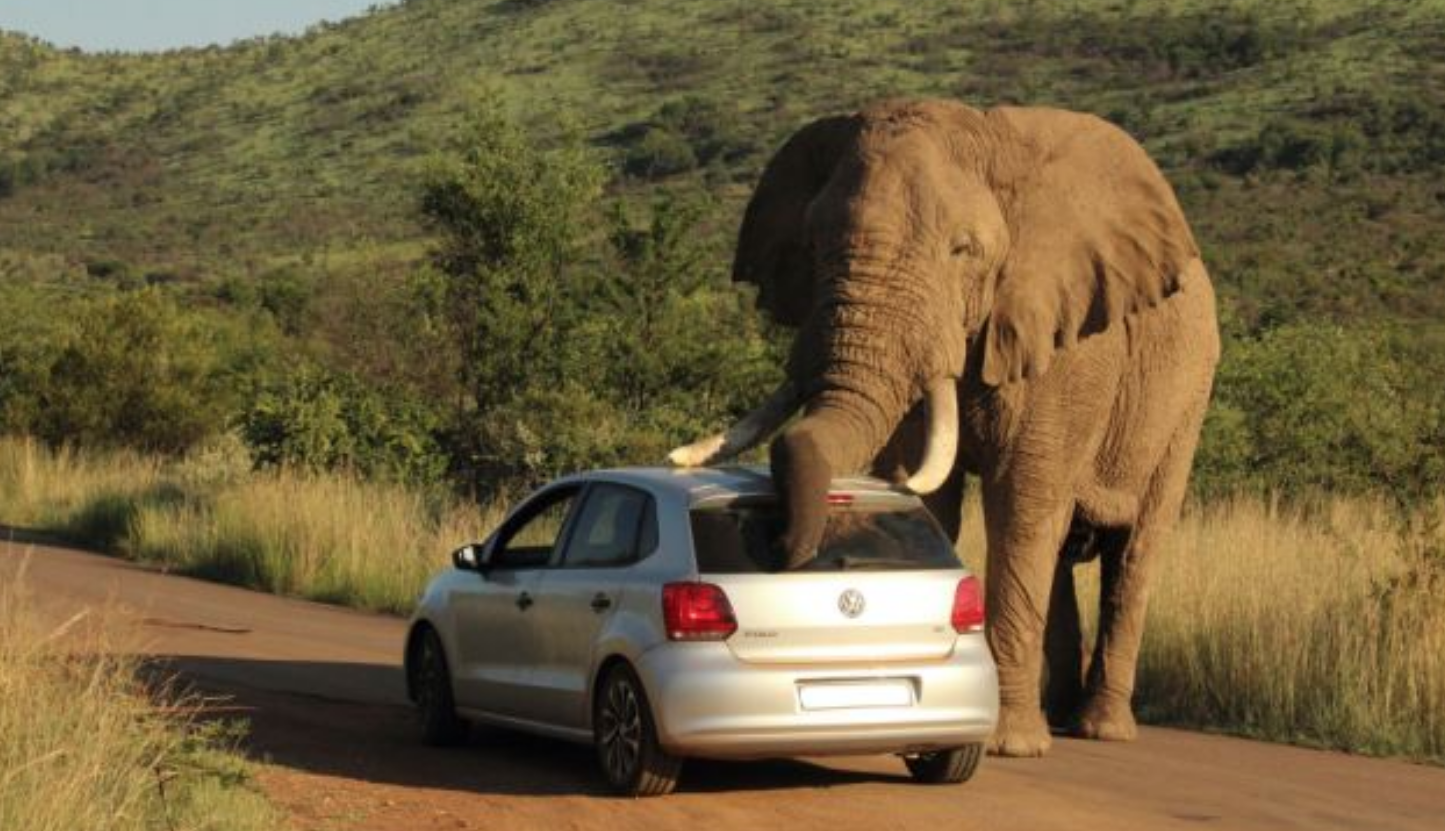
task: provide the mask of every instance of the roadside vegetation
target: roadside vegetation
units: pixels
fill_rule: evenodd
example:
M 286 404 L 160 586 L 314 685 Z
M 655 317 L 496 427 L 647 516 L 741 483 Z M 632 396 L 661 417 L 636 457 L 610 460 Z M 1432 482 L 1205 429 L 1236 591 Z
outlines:
M 163 459 L 127 451 L 77 453 L 51 450 L 31 440 L 0 439 L 0 524 L 45 530 L 64 540 L 187 573 L 266 591 L 385 612 L 408 613 L 427 578 L 446 561 L 454 546 L 485 535 L 500 518 L 499 510 L 480 510 L 447 492 L 429 492 L 347 475 L 271 469 L 253 470 L 244 446 L 234 439 L 199 449 L 181 458 Z
M 1137 695 L 1145 719 L 1362 753 L 1399 755 L 1445 763 L 1445 584 L 1445 502 L 1405 515 L 1379 499 L 1327 497 L 1309 505 L 1238 496 L 1194 508 L 1183 523 L 1154 588 Z
M 1140 138 L 1175 185 L 1220 291 L 1224 355 L 1193 478 L 1194 500 L 1156 592 L 1139 696 L 1149 718 L 1362 751 L 1442 758 L 1442 611 L 1441 486 L 1445 476 L 1445 262 L 1445 143 L 1445 2 L 1036 0 L 1023 4 L 880 0 L 827 8 L 818 3 L 412 0 L 304 36 L 150 56 L 84 55 L 0 32 L 0 437 L 0 521 L 258 589 L 401 612 L 454 544 L 485 533 L 513 494 L 577 467 L 658 462 L 668 449 L 744 414 L 776 380 L 788 335 L 771 330 L 727 277 L 730 242 L 751 184 L 777 144 L 805 121 L 889 95 L 944 95 L 977 105 L 1044 104 L 1101 113 Z
M 114 651 L 117 644 L 106 636 L 103 621 L 75 618 L 57 627 L 41 615 L 25 591 L 22 565 L 10 562 L 0 576 L 0 828 L 33 831 L 104 829 L 111 831 L 270 831 L 280 819 L 250 780 L 250 766 L 235 749 L 236 730 L 216 722 L 202 723 L 184 714 L 198 703 L 140 679 L 135 661 Z
M 1291 501 L 1262 496 L 1238 495 L 1190 505 L 1159 570 L 1141 665 L 1137 699 L 1144 720 L 1357 752 L 1445 762 L 1445 572 L 1445 504 L 1423 505 L 1407 513 L 1379 498 L 1334 496 Z M 0 522 L 47 529 L 62 537 L 167 568 L 285 594 L 389 612 L 408 612 L 431 573 L 447 564 L 454 545 L 489 534 L 506 508 L 501 501 L 482 507 L 449 495 L 363 481 L 349 475 L 249 469 L 239 443 L 168 461 L 123 452 L 75 454 L 13 439 L 0 441 Z M 983 522 L 976 498 L 970 502 L 960 553 L 975 569 L 983 569 Z M 1097 567 L 1081 572 L 1081 599 L 1092 600 Z

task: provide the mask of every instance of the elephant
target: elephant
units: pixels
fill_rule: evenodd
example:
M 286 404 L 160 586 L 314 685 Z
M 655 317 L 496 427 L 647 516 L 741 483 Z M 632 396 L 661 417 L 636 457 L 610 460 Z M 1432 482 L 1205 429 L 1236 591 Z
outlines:
M 1212 284 L 1174 191 L 1142 147 L 1122 130 L 1095 116 L 1048 108 L 1002 107 L 983 111 L 949 100 L 887 100 L 849 114 L 820 118 L 791 136 L 768 163 L 743 214 L 732 279 L 755 286 L 758 309 L 795 331 L 782 382 L 759 407 L 721 433 L 673 450 L 669 462 L 683 466 L 720 463 L 768 440 L 772 471 L 787 521 L 780 542 L 791 567 L 812 558 L 827 521 L 827 490 L 833 476 L 868 471 L 920 494 L 945 531 L 958 538 L 966 474 L 979 481 L 986 529 L 986 633 L 998 667 L 1001 713 L 988 750 L 1004 756 L 1040 756 L 1051 746 L 1051 728 L 1102 741 L 1136 737 L 1132 700 L 1151 572 L 1180 513 L 1220 350 Z M 1085 654 L 1073 575 L 1073 564 L 1096 557 L 1102 564 L 1098 632 L 1091 655 Z

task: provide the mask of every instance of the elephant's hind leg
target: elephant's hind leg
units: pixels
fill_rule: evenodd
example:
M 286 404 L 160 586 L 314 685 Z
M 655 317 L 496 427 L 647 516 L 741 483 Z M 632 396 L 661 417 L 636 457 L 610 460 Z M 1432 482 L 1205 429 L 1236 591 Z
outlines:
M 1131 532 L 1117 531 L 1115 540 L 1101 539 L 1101 572 L 1099 629 L 1085 684 L 1085 701 L 1074 730 L 1078 736 L 1102 740 L 1131 741 L 1138 735 L 1131 704 L 1147 608 L 1150 576 L 1159 551 L 1178 521 L 1202 418 L 1202 405 L 1183 425 L 1170 444 L 1145 493 L 1138 522 Z

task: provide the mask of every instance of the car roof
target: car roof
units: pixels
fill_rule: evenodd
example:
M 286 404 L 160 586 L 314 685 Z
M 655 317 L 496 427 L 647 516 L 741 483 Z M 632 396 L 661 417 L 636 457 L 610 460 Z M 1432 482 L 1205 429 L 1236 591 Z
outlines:
M 776 495 L 770 468 L 762 465 L 750 466 L 727 466 L 687 468 L 667 467 L 626 467 L 585 472 L 566 477 L 566 481 L 610 481 L 642 487 L 657 493 L 673 493 L 683 497 L 689 505 L 717 501 L 726 502 L 739 497 L 764 497 Z M 845 493 L 875 501 L 897 501 L 901 503 L 918 504 L 918 497 L 907 491 L 876 478 L 862 476 L 834 477 L 829 492 Z

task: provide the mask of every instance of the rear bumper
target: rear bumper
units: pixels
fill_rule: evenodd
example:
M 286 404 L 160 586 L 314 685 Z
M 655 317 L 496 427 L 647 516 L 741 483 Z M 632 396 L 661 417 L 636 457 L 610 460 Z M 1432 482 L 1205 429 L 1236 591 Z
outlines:
M 777 756 L 920 752 L 957 747 L 985 740 L 992 732 L 999 714 L 996 669 L 982 634 L 960 636 L 952 654 L 944 659 L 917 663 L 767 664 L 739 662 L 724 643 L 669 643 L 644 653 L 637 666 L 652 705 L 661 743 L 671 752 L 686 756 L 745 759 Z M 905 680 L 914 688 L 914 703 L 910 706 L 804 710 L 798 688 L 806 683 L 882 680 Z

